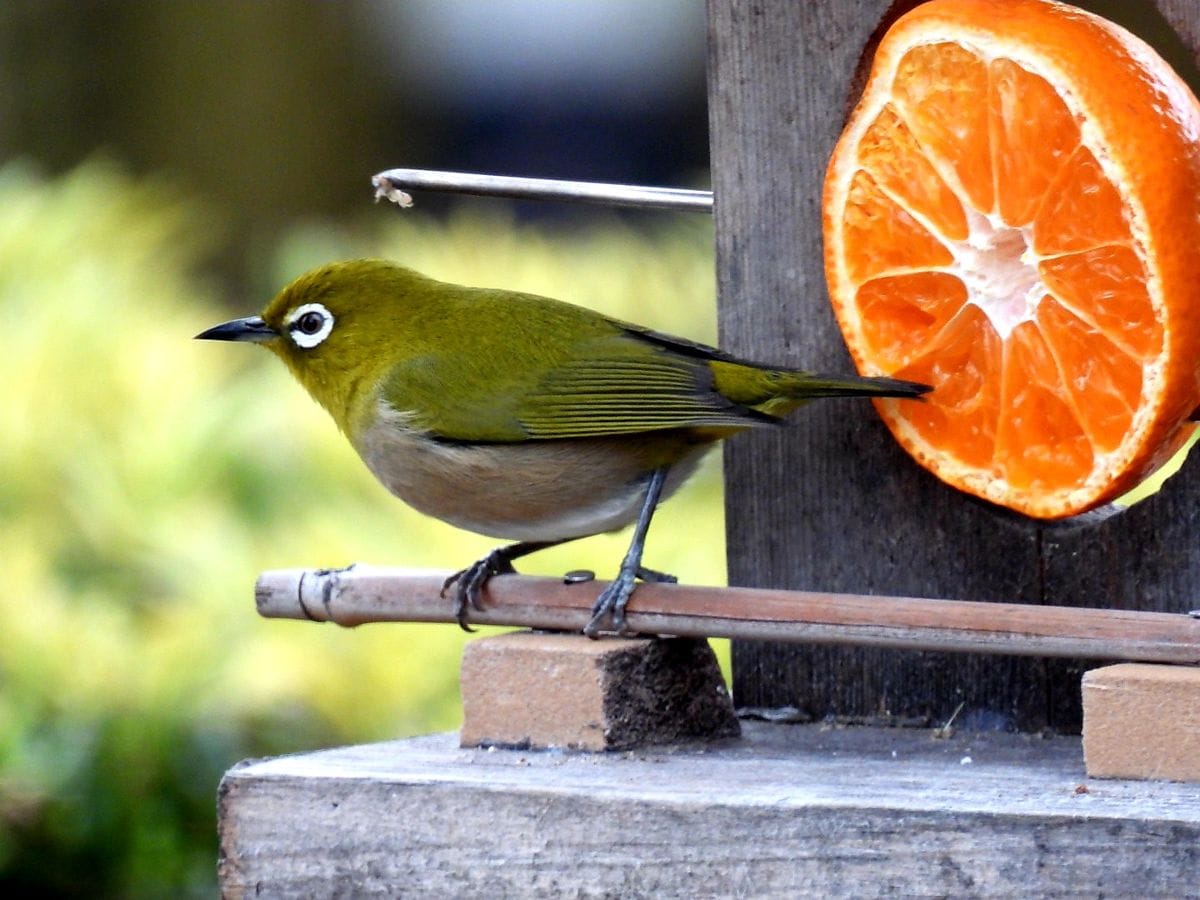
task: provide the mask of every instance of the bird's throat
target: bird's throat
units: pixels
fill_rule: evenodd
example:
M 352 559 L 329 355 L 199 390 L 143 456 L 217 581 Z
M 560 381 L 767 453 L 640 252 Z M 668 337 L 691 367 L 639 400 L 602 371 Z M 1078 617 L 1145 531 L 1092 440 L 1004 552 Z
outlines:
M 369 367 L 349 367 L 338 364 L 336 360 L 318 357 L 301 359 L 295 353 L 281 352 L 280 355 L 297 381 L 303 386 L 314 400 L 327 411 L 341 431 L 353 441 L 373 412 L 378 389 L 370 386 L 377 384 L 378 379 Z

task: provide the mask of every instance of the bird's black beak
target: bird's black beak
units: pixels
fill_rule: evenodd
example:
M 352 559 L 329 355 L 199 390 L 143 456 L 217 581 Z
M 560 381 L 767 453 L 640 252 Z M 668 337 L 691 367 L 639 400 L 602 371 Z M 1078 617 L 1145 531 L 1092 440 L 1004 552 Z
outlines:
M 279 336 L 278 332 L 268 326 L 260 316 L 252 316 L 229 321 L 215 326 L 195 336 L 196 339 L 248 342 L 265 342 Z

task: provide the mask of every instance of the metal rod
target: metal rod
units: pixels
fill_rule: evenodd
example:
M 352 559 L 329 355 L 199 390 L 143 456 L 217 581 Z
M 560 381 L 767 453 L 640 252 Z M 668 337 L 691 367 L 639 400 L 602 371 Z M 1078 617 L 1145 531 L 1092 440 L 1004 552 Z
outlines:
M 710 191 L 502 176 L 453 172 L 396 168 L 376 174 L 372 179 L 377 199 L 388 199 L 402 206 L 412 205 L 407 190 L 422 190 L 524 199 L 565 201 L 629 207 L 703 212 L 712 213 L 713 196 Z
M 1183 614 L 737 588 L 720 588 L 648 583 L 637 586 L 627 611 L 628 628 L 638 633 L 765 640 L 799 643 L 848 644 L 926 650 L 1200 664 L 1200 621 Z M 256 587 L 257 610 L 265 617 L 330 621 L 346 626 L 385 621 L 455 622 L 452 603 L 439 595 L 446 574 L 360 566 L 342 570 L 281 570 L 262 573 Z M 492 578 L 483 592 L 483 610 L 471 613 L 473 623 L 580 631 L 589 619 L 591 605 L 604 585 L 599 581 L 564 584 L 561 579 L 509 575 Z

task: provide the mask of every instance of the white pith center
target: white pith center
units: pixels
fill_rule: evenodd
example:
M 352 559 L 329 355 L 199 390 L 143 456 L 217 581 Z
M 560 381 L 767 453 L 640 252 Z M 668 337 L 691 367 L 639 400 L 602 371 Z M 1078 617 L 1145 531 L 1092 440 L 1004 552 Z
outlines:
M 1029 228 L 1008 226 L 996 215 L 985 215 L 968 210 L 969 230 L 967 240 L 960 242 L 950 242 L 950 249 L 955 259 L 955 274 L 963 280 L 968 292 L 968 301 L 983 311 L 1000 337 L 1005 340 L 1019 324 L 1033 319 L 1038 304 L 1047 291 L 1037 268 L 1037 258 L 1032 250 Z

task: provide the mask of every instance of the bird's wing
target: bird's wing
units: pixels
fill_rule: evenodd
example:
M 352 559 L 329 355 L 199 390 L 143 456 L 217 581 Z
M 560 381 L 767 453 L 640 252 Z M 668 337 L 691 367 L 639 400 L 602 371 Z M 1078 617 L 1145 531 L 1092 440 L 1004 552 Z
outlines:
M 530 437 L 537 439 L 612 435 L 677 428 L 718 427 L 744 428 L 777 420 L 729 400 L 715 389 L 713 374 L 702 345 L 679 342 L 666 343 L 656 334 L 631 330 L 594 342 L 589 351 L 550 370 L 523 398 L 515 413 Z
M 714 388 L 708 353 L 718 351 L 631 328 L 611 327 L 571 344 L 568 352 L 546 351 L 532 365 L 527 347 L 520 352 L 499 346 L 489 347 L 486 353 L 440 355 L 436 352 L 404 362 L 393 370 L 383 393 L 390 406 L 411 415 L 411 421 L 439 439 L 467 442 L 499 442 L 604 436 L 689 427 L 744 428 L 779 420 L 729 400 Z M 454 384 L 454 403 L 446 403 L 446 384 Z

